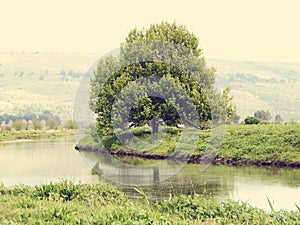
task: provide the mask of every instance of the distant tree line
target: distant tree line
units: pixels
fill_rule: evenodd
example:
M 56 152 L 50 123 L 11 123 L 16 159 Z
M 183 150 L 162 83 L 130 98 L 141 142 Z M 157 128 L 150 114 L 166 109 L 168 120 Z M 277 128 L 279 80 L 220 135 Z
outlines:
M 267 110 L 259 110 L 255 112 L 253 116 L 249 116 L 244 119 L 244 124 L 268 124 L 272 123 L 270 121 L 272 117 L 270 112 Z M 280 114 L 277 114 L 273 122 L 275 124 L 283 124 L 284 122 L 284 121 Z
M 63 122 L 61 120 L 58 116 L 52 114 L 50 111 L 46 110 L 41 114 L 37 115 L 33 113 L 28 113 L 23 116 L 19 115 L 18 116 L 6 114 L 0 115 L 0 131 L 9 131 L 14 130 L 18 131 L 25 130 L 45 130 L 49 129 L 52 130 L 63 129 L 65 130 L 74 129 L 78 128 L 78 124 L 70 119 Z
M 58 116 L 54 115 L 50 112 L 50 111 L 46 110 L 44 112 L 38 115 L 37 115 L 33 113 L 28 113 L 24 115 L 16 115 L 6 114 L 0 115 L 0 125 L 1 131 L 6 130 L 6 131 L 15 130 L 19 131 L 22 130 L 32 130 L 53 129 L 58 129 L 61 124 L 61 120 Z
M 23 115 L 21 114 L 17 115 L 7 114 L 0 115 L 0 122 L 6 121 L 4 122 L 8 123 L 10 121 L 15 122 L 19 120 L 40 120 L 44 120 L 47 122 L 48 122 L 53 119 L 59 123 L 61 123 L 61 119 L 56 115 L 52 115 L 54 114 L 48 110 L 45 110 L 44 112 L 38 115 L 37 115 L 34 113 L 27 113 Z

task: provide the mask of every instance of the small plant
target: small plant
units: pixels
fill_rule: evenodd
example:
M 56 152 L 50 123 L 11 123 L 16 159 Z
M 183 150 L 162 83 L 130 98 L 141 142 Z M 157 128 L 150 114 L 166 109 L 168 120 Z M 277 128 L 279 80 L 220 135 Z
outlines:
M 269 196 L 266 196 L 268 203 L 272 212 L 275 212 L 274 207 L 274 200 L 272 203 L 270 200 L 268 197 Z
M 74 184 L 68 181 L 63 181 L 62 183 L 56 184 L 51 183 L 46 185 L 36 186 L 34 190 L 32 195 L 36 198 L 38 199 L 55 200 L 71 201 L 77 197 L 79 193 L 79 188 L 80 186 Z
M 150 203 L 146 194 L 142 189 L 134 188 L 134 190 L 142 196 L 144 200 L 147 205 L 150 205 Z
M 296 203 L 295 205 L 296 207 L 299 212 L 300 212 L 300 208 Z

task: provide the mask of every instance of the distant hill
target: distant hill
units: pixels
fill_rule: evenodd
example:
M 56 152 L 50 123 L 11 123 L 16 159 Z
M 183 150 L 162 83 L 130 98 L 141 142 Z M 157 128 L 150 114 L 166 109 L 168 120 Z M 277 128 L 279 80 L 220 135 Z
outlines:
M 258 110 L 269 110 L 274 120 L 275 114 L 280 114 L 286 122 L 293 120 L 300 121 L 300 63 L 287 63 L 269 62 L 233 61 L 214 59 L 208 59 L 207 61 L 209 65 L 213 65 L 217 70 L 217 86 L 222 87 L 230 86 L 232 89 L 231 93 L 234 97 L 234 102 L 237 106 L 238 112 L 243 118 L 249 115 L 253 115 L 254 112 Z
M 58 53 L 11 53 L 0 53 L 0 114 L 6 113 L 13 114 L 22 114 L 28 112 L 33 112 L 38 113 L 44 110 L 49 110 L 63 119 L 67 119 L 72 118 L 72 114 L 75 94 L 79 84 L 83 75 L 97 59 L 100 55 L 76 53 L 72 54 Z M 207 59 L 207 65 L 214 66 L 217 70 L 217 81 L 216 85 L 223 88 L 230 86 L 232 89 L 231 93 L 234 97 L 234 102 L 237 106 L 239 115 L 243 118 L 254 113 L 256 110 L 269 110 L 274 118 L 276 114 L 281 114 L 285 121 L 289 121 L 293 119 L 300 121 L 300 63 L 271 63 L 253 62 L 247 61 L 243 62 L 217 59 Z
M 45 110 L 49 110 L 63 119 L 67 119 L 72 118 L 73 103 L 75 93 L 83 75 L 88 69 L 99 57 L 94 54 L 75 54 L 53 53 L 0 53 L 0 114 L 6 113 L 15 114 L 30 112 L 34 112 L 38 113 Z

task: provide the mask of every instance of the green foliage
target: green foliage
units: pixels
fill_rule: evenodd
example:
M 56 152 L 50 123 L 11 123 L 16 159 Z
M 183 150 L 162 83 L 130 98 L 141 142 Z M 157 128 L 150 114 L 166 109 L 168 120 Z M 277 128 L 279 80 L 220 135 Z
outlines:
M 78 85 L 81 81 L 81 77 L 77 78 L 67 75 L 72 70 L 79 74 L 84 72 L 95 60 L 95 54 L 89 54 L 79 53 L 73 54 L 57 53 L 20 53 L 16 52 L 12 55 L 8 53 L 1 52 L 2 63 L 2 68 L 0 65 L 0 82 L 5 85 L 5 89 L 1 90 L 2 95 L 5 96 L 1 104 L 2 108 L 2 113 L 14 114 L 32 112 L 38 115 L 47 109 L 57 115 L 63 120 L 71 118 L 74 100 L 73 98 L 77 90 Z M 274 112 L 285 112 L 284 117 L 285 122 L 289 122 L 293 118 L 299 118 L 300 106 L 298 97 L 300 92 L 299 85 L 296 84 L 299 80 L 300 67 L 296 63 L 264 62 L 233 61 L 218 59 L 211 59 L 207 58 L 207 64 L 212 65 L 218 69 L 217 82 L 221 87 L 231 86 L 238 108 L 239 114 L 243 117 L 249 115 L 249 112 L 259 109 L 267 109 L 271 105 Z M 44 81 L 38 81 L 39 76 L 46 73 L 46 69 L 49 71 Z M 68 80 L 68 82 L 62 81 L 62 70 Z M 24 73 L 22 77 L 19 76 L 23 70 Z M 5 63 L 8 59 L 11 63 Z M 248 74 L 242 73 L 246 70 Z M 242 90 L 239 86 L 243 86 Z M 289 107 L 289 111 L 285 110 Z
M 57 124 L 59 125 L 61 121 L 59 117 L 51 112 L 47 110 L 43 111 L 43 113 L 39 114 L 40 115 L 30 112 L 25 112 L 27 113 L 17 115 L 9 114 L 6 113 L 2 115 L 0 115 L 0 121 L 3 122 L 3 121 L 7 124 L 10 122 L 8 121 L 17 122 L 18 129 L 20 126 L 19 121 L 24 121 L 26 127 L 26 122 L 31 121 L 32 121 L 33 129 L 38 130 L 39 130 L 42 128 L 40 122 L 43 120 L 47 122 L 48 123 L 52 124 L 52 127 L 58 127 L 56 126 Z
M 244 123 L 249 125 L 254 124 L 259 124 L 260 123 L 260 119 L 256 118 L 258 117 L 253 117 L 249 116 L 245 118 Z
M 51 120 L 50 118 L 46 124 L 49 129 L 53 130 L 57 130 L 60 124 L 59 123 L 55 118 L 51 118 Z
M 241 125 L 231 125 L 226 127 L 226 133 L 220 149 L 218 155 L 222 157 L 235 157 L 256 160 L 262 160 L 266 161 L 271 160 L 277 160 L 299 162 L 300 160 L 300 154 L 299 150 L 300 144 L 300 125 L 274 125 L 276 124 L 262 125 L 260 124 L 255 126 Z
M 293 162 L 300 162 L 300 154 L 299 150 L 300 146 L 300 125 L 283 125 L 271 124 L 267 125 L 259 124 L 255 126 L 243 125 L 227 125 L 226 127 L 225 136 L 217 153 L 217 156 L 231 158 L 243 158 L 253 160 L 260 160 L 264 161 L 275 160 L 279 160 Z M 196 147 L 191 144 L 193 139 L 193 135 L 198 135 L 199 140 L 194 153 L 201 155 L 206 151 L 212 135 L 211 130 L 202 130 L 197 133 L 193 132 L 189 132 L 189 128 L 184 128 L 166 127 L 161 129 L 157 135 L 149 139 L 150 133 L 149 128 L 134 128 L 134 131 L 121 132 L 119 135 L 124 136 L 134 132 L 139 139 L 140 140 L 136 143 L 134 138 L 129 138 L 122 145 L 121 143 L 115 144 L 115 140 L 110 137 L 106 137 L 106 142 L 116 150 L 121 149 L 123 150 L 138 151 L 157 154 L 172 154 L 177 146 L 181 146 L 178 153 L 185 154 Z M 99 145 L 99 142 L 91 141 L 93 143 L 86 143 L 82 142 L 79 146 L 95 146 Z M 186 139 L 182 140 L 178 139 L 183 131 L 188 133 Z M 99 150 L 104 147 L 99 146 Z M 163 140 L 159 139 L 163 136 Z
M 179 128 L 175 127 L 167 127 L 167 133 L 174 135 L 178 135 L 181 131 Z
M 272 203 L 270 199 L 269 200 L 268 196 L 266 196 L 268 203 L 272 212 L 275 212 L 274 207 L 274 203 Z
M 25 123 L 22 121 L 17 121 L 13 123 L 12 127 L 17 131 L 25 130 L 26 128 L 26 123 Z
M 129 115 L 129 122 L 135 126 L 151 125 L 153 134 L 158 132 L 159 118 L 163 120 L 168 126 L 174 126 L 186 122 L 199 126 L 199 118 L 202 122 L 212 120 L 212 113 L 221 117 L 213 119 L 222 121 L 222 115 L 226 115 L 230 120 L 236 112 L 231 103 L 232 97 L 229 96 L 229 89 L 225 89 L 221 95 L 213 89 L 215 80 L 215 68 L 207 68 L 205 60 L 201 55 L 201 51 L 197 37 L 183 26 L 164 22 L 152 25 L 147 29 L 135 29 L 129 32 L 125 42 L 121 47 L 120 57 L 116 58 L 110 56 L 100 61 L 91 84 L 90 107 L 98 115 L 97 122 L 98 133 L 102 136 L 113 135 L 112 127 L 116 126 L 124 130 L 128 124 L 123 124 L 121 120 Z M 180 107 L 186 111 L 179 115 Z M 153 96 L 144 93 L 160 93 Z
M 33 126 L 34 130 L 41 130 L 42 128 L 41 121 L 35 120 L 33 120 Z
M 300 211 L 282 211 L 268 213 L 260 209 L 251 206 L 246 203 L 230 201 L 220 202 L 214 200 L 201 198 L 198 194 L 188 195 L 183 195 L 165 200 L 153 202 L 149 200 L 147 195 L 141 189 L 134 189 L 144 198 L 137 200 L 129 200 L 122 192 L 118 191 L 115 187 L 107 185 L 79 184 L 76 185 L 66 181 L 60 183 L 44 185 L 34 187 L 18 186 L 10 188 L 0 186 L 0 200 L 1 204 L 0 211 L 0 223 L 3 224 L 109 224 L 299 224 L 300 220 Z
M 131 129 L 133 135 L 138 137 L 142 137 L 148 135 L 152 134 L 151 133 L 151 131 L 149 127 L 138 127 Z
M 121 144 L 119 140 L 116 136 L 104 136 L 100 139 L 102 139 L 103 146 L 107 149 L 115 150 L 121 146 Z
M 73 131 L 62 131 L 50 132 L 42 130 L 23 130 L 19 131 L 12 131 L 0 132 L 0 141 L 9 141 L 21 139 L 34 139 L 39 138 L 56 137 L 69 135 L 73 135 L 74 134 Z
M 79 187 L 81 186 L 77 186 L 72 183 L 67 181 L 63 181 L 59 185 L 51 183 L 46 185 L 36 186 L 32 193 L 33 198 L 48 200 L 55 200 L 70 201 L 78 197 L 79 193 Z

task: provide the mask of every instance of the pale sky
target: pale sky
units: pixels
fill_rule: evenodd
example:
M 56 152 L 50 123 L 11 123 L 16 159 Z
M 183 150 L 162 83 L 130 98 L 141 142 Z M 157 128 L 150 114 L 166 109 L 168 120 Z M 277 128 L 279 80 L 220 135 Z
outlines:
M 0 52 L 7 51 L 21 51 L 30 52 L 34 51 L 49 52 L 93 52 L 104 54 L 118 47 L 132 28 L 136 27 L 140 28 L 149 26 L 149 24 L 163 21 L 176 22 L 184 25 L 199 37 L 200 46 L 204 51 L 204 56 L 208 58 L 218 58 L 238 60 L 300 62 L 300 0 L 250 0 L 246 1 L 240 0 L 186 0 L 182 1 L 156 0 L 145 1 L 139 0 L 104 0 L 85 0 L 81 1 L 71 0 L 0 0 Z

